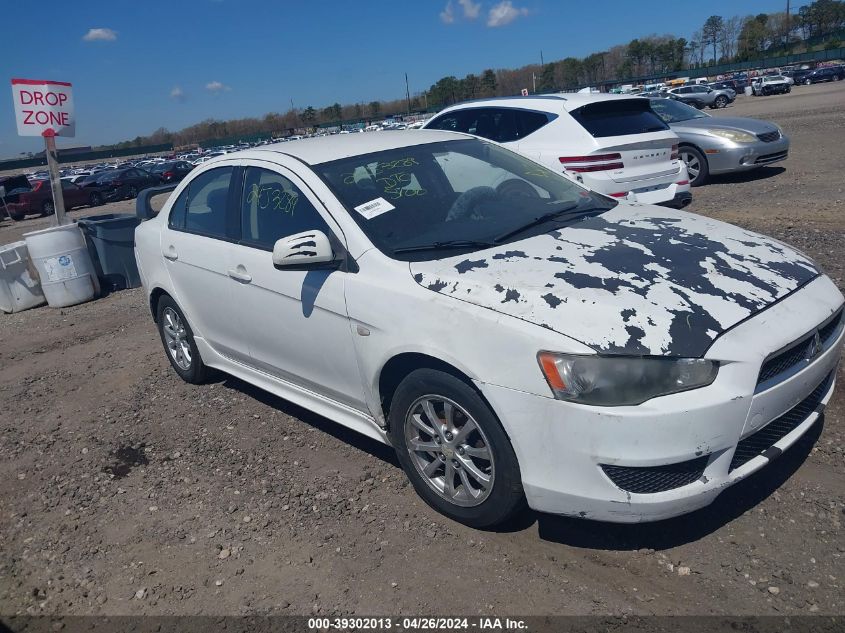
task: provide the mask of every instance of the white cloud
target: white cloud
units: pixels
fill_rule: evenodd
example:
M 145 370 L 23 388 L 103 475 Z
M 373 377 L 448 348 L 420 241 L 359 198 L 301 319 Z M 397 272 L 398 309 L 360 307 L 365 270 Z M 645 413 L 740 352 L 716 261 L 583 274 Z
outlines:
M 230 87 L 220 82 L 215 80 L 210 82 L 206 84 L 205 88 L 209 91 L 213 93 L 218 93 L 224 91 L 228 91 L 232 89 Z
M 91 42 L 92 41 L 115 41 L 117 38 L 117 32 L 108 28 L 92 28 L 81 38 L 85 41 Z
M 487 21 L 487 26 L 492 28 L 504 26 L 512 22 L 522 16 L 528 15 L 529 12 L 527 8 L 514 7 L 511 0 L 504 0 L 493 6 L 489 11 Z
M 481 8 L 481 2 L 474 2 L 471 0 L 458 0 L 458 2 L 462 7 L 464 12 L 464 16 L 468 19 L 476 19 L 479 15 Z
M 185 102 L 186 96 L 180 86 L 174 86 L 170 93 L 170 98 L 176 101 L 181 102 Z
M 449 0 L 443 11 L 440 14 L 440 18 L 443 23 L 447 24 L 451 24 L 455 21 L 453 10 L 452 2 Z

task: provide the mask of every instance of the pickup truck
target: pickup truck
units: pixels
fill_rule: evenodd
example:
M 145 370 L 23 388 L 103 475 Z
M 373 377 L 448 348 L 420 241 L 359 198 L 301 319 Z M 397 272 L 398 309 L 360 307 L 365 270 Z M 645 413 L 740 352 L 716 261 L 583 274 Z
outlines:
M 754 96 L 768 96 L 773 94 L 790 93 L 792 83 L 785 76 L 778 75 L 758 77 L 752 82 L 752 91 Z

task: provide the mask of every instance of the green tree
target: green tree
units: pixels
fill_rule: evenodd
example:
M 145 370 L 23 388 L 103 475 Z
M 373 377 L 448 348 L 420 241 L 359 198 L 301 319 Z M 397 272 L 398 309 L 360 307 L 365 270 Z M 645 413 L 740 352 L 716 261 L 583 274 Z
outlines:
M 538 92 L 552 92 L 557 90 L 556 83 L 556 65 L 553 63 L 549 63 L 544 66 L 539 79 L 538 88 Z
M 715 64 L 717 60 L 717 48 L 723 28 L 724 21 L 722 17 L 717 15 L 711 15 L 705 22 L 702 28 L 702 32 L 704 39 L 704 41 L 711 45 L 713 50 L 713 63 Z
M 481 80 L 481 89 L 483 96 L 496 96 L 497 92 L 497 80 L 495 72 L 491 69 L 487 69 L 482 73 Z
M 302 112 L 301 116 L 302 120 L 308 125 L 312 125 L 316 121 L 317 117 L 317 111 L 310 105 Z
M 381 108 L 381 103 L 378 101 L 373 101 L 369 103 L 368 108 L 371 116 L 376 117 L 380 114 Z

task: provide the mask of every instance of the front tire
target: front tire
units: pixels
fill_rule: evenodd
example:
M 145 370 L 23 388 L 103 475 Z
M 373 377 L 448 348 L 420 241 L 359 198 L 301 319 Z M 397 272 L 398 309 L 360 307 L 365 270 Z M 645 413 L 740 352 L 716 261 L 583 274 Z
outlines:
M 55 214 L 55 207 L 53 201 L 48 200 L 43 203 L 42 208 L 42 216 L 47 216 Z
M 690 186 L 695 187 L 700 186 L 706 183 L 709 176 L 709 165 L 705 156 L 701 151 L 691 146 L 685 145 L 680 148 L 679 155 L 681 159 L 686 164 L 690 180 Z
M 524 496 L 518 463 L 511 443 L 493 412 L 480 396 L 469 384 L 450 374 L 432 369 L 419 369 L 408 375 L 400 384 L 393 397 L 388 417 L 391 440 L 403 469 L 417 492 L 433 509 L 457 521 L 476 528 L 488 528 L 504 522 L 524 507 Z
M 803 84 L 808 86 L 812 84 L 812 81 L 810 79 L 806 79 Z
M 99 193 L 93 193 L 90 198 L 90 207 L 100 206 L 104 203 L 102 197 Z
M 129 199 L 133 199 L 137 197 L 138 191 L 136 187 L 134 186 L 129 186 L 128 191 L 128 197 Z
M 191 329 L 182 311 L 171 297 L 165 295 L 158 301 L 157 314 L 157 320 L 160 336 L 168 358 L 173 368 L 182 379 L 191 384 L 202 384 L 208 376 L 208 370 L 201 358 Z
M 714 104 L 717 109 L 721 109 L 726 107 L 728 103 L 728 102 L 727 98 L 723 96 L 718 96 L 720 97 L 717 97 Z

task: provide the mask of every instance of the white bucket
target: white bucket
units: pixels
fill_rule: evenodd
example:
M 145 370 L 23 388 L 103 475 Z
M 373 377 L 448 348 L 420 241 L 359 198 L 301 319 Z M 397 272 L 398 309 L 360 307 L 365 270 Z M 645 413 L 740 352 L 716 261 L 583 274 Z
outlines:
M 9 313 L 17 312 L 41 305 L 45 303 L 45 298 L 37 276 L 30 269 L 30 261 L 25 241 L 20 241 L 0 246 L 0 310 Z
M 43 292 L 49 305 L 55 308 L 69 306 L 88 301 L 95 297 L 99 292 L 99 286 L 94 267 L 87 249 L 83 233 L 74 223 L 23 234 L 31 258 L 40 277 Z

